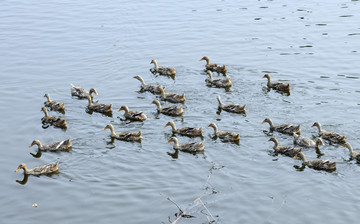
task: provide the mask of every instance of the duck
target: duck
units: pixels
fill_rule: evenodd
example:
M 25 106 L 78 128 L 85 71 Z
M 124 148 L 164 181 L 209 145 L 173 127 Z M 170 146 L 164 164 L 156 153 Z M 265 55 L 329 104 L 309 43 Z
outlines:
M 352 146 L 348 143 L 344 143 L 346 144 L 342 145 L 342 147 L 345 147 L 349 149 L 350 153 L 351 160 L 352 159 L 356 159 L 358 163 L 359 161 L 360 163 L 360 153 L 355 151 L 354 152 Z
M 50 95 L 47 93 L 43 96 L 47 98 L 47 100 L 48 101 L 44 102 L 45 106 L 50 108 L 51 110 L 60 111 L 65 111 L 65 105 L 64 103 L 60 103 L 56 101 L 52 101 L 50 98 Z
M 158 85 L 150 84 L 146 84 L 141 76 L 135 76 L 132 78 L 134 78 L 140 81 L 141 83 L 141 89 L 142 91 L 146 91 L 150 92 L 154 94 L 161 94 L 161 91 L 157 88 L 161 87 L 165 89 L 165 87 Z
M 121 107 L 118 111 L 124 110 L 125 111 L 124 116 L 127 119 L 134 121 L 143 121 L 147 119 L 147 117 L 143 112 L 135 111 L 129 111 L 128 107 L 125 105 L 123 106 L 121 106 Z
M 48 115 L 48 111 L 47 111 L 46 107 L 42 107 L 40 111 L 43 111 L 45 115 L 41 120 L 43 121 L 43 123 L 49 124 L 55 126 L 55 127 L 66 128 L 67 126 L 66 120 L 62 118 L 57 117 Z
M 163 67 L 158 67 L 157 61 L 154 58 L 150 63 L 150 64 L 154 64 L 154 68 L 150 69 L 150 71 L 154 74 L 158 73 L 159 75 L 170 76 L 172 77 L 175 76 L 176 73 L 175 68 Z
M 237 113 L 245 113 L 246 111 L 245 109 L 246 105 L 240 106 L 242 105 L 232 104 L 223 104 L 219 95 L 218 94 L 217 99 L 219 103 L 219 107 L 224 110 L 228 112 Z
M 336 169 L 336 162 L 334 162 L 327 160 L 317 160 L 307 161 L 307 160 L 304 154 L 300 151 L 302 151 L 301 149 L 294 158 L 300 158 L 303 162 L 306 165 L 310 168 L 311 168 L 319 170 L 323 170 L 332 171 Z
M 180 106 L 171 105 L 171 106 L 162 107 L 159 101 L 157 100 L 155 100 L 150 103 L 151 104 L 155 104 L 157 107 L 157 111 L 166 115 L 175 116 L 181 116 L 183 113 L 183 109 L 182 105 Z
M 44 145 L 37 139 L 33 141 L 29 147 L 32 147 L 33 145 L 37 145 L 39 150 L 42 151 L 57 151 L 66 150 L 70 150 L 72 146 L 71 138 L 62 141 L 54 142 L 48 145 Z
M 165 101 L 168 101 L 174 103 L 181 103 L 185 102 L 186 98 L 185 99 L 185 95 L 184 93 L 180 95 L 179 95 L 172 93 L 165 93 L 165 90 L 161 87 L 156 88 L 159 90 L 160 90 L 161 94 L 161 99 Z
M 93 88 L 90 89 L 89 92 L 80 87 L 81 86 L 76 87 L 75 85 L 71 84 L 70 83 L 71 87 L 71 94 L 72 96 L 76 96 L 80 98 L 88 98 L 86 97 L 90 96 L 92 100 L 93 99 L 93 95 L 91 94 L 95 93 L 95 95 L 98 95 L 97 91 Z
M 204 141 L 200 142 L 194 142 L 188 143 L 181 145 L 179 145 L 178 140 L 176 137 L 172 137 L 167 143 L 174 142 L 174 144 L 173 148 L 176 150 L 177 150 L 194 153 L 197 152 L 203 152 L 204 150 Z
M 319 122 L 315 122 L 312 126 L 313 127 L 317 127 L 319 132 L 319 134 L 323 139 L 327 140 L 332 143 L 339 144 L 345 143 L 346 141 L 346 136 L 341 135 L 335 132 L 330 132 L 323 130 L 321 124 Z
M 269 123 L 271 132 L 272 131 L 276 131 L 285 134 L 292 135 L 294 131 L 296 134 L 300 134 L 300 125 L 294 126 L 296 125 L 290 124 L 284 124 L 276 126 L 274 126 L 272 120 L 270 118 L 266 118 L 261 124 L 265 123 L 265 122 Z
M 48 165 L 39 166 L 29 170 L 26 165 L 25 163 L 20 164 L 16 170 L 14 171 L 16 172 L 22 169 L 24 170 L 24 174 L 29 175 L 34 175 L 36 176 L 44 174 L 58 173 L 58 166 L 59 162 L 55 162 L 57 163 L 46 164 Z
M 206 61 L 205 70 L 206 72 L 207 70 L 219 73 L 226 74 L 227 70 L 226 66 L 225 65 L 221 66 L 217 64 L 210 64 L 210 58 L 208 56 L 204 56 L 204 57 L 200 59 L 200 61 L 204 60 Z
M 270 76 L 269 74 L 265 74 L 262 78 L 267 78 L 268 80 L 267 86 L 270 88 L 280 91 L 287 92 L 291 91 L 290 90 L 290 84 L 281 83 L 279 82 L 275 83 L 271 82 Z
M 294 143 L 295 144 L 303 147 L 319 149 L 320 144 L 321 145 L 325 145 L 321 138 L 317 138 L 315 142 L 314 141 L 310 139 L 297 134 L 294 132 L 293 131 Z
M 191 137 L 202 136 L 202 128 L 185 127 L 178 129 L 176 127 L 174 122 L 173 121 L 169 121 L 164 127 L 171 126 L 172 128 L 172 132 L 175 133 L 185 136 Z
M 92 99 L 90 96 L 87 96 L 88 102 L 89 102 L 88 105 L 88 109 L 96 112 L 105 113 L 112 113 L 112 104 L 107 105 L 103 104 L 93 104 Z
M 219 138 L 225 141 L 235 142 L 240 140 L 240 134 L 232 133 L 233 132 L 222 131 L 218 131 L 218 128 L 216 124 L 214 123 L 212 123 L 208 125 L 208 127 L 212 127 L 214 130 L 214 135 Z
M 208 84 L 207 85 L 216 87 L 221 88 L 228 88 L 232 86 L 232 83 L 229 76 L 225 76 L 227 77 L 224 79 L 213 79 L 212 74 L 213 73 L 209 70 L 208 69 L 207 73 L 209 76 L 209 78 L 204 81 Z
M 120 140 L 127 141 L 141 141 L 142 136 L 141 135 L 141 131 L 140 131 L 137 133 L 131 132 L 127 132 L 115 133 L 115 132 L 114 128 L 112 124 L 107 124 L 103 129 L 103 130 L 110 129 L 111 132 L 110 137 L 113 138 Z
M 288 145 L 279 146 L 278 140 L 274 137 L 273 137 L 268 140 L 274 142 L 274 147 L 272 148 L 276 151 L 274 152 L 277 153 L 283 154 L 287 156 L 292 157 L 296 156 L 298 152 L 300 152 L 302 148 L 296 148 L 292 146 Z

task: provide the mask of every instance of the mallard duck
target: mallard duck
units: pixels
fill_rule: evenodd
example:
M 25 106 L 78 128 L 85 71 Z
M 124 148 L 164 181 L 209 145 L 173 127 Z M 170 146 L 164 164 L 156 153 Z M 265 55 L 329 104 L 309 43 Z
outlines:
M 159 85 L 147 84 L 146 84 L 142 78 L 143 77 L 137 76 L 132 77 L 140 81 L 141 83 L 141 88 L 143 91 L 147 91 L 152 93 L 155 94 L 161 94 L 161 91 L 157 88 L 160 87 L 161 87 L 165 89 L 165 87 Z
M 275 83 L 271 82 L 270 77 L 270 75 L 269 74 L 265 74 L 262 78 L 267 78 L 268 80 L 267 86 L 270 88 L 280 91 L 289 92 L 290 90 L 290 84 L 280 83 Z
M 157 100 L 155 100 L 150 103 L 151 104 L 155 104 L 157 107 L 157 111 L 164 114 L 172 116 L 181 116 L 183 113 L 183 109 L 182 105 L 180 106 L 171 105 L 171 106 L 162 107 L 159 101 Z
M 88 109 L 94 111 L 102 113 L 112 113 L 112 104 L 107 105 L 103 104 L 94 104 L 93 105 L 92 100 L 90 96 L 87 97 L 89 103 L 88 104 Z
M 307 161 L 305 156 L 301 151 L 293 158 L 300 158 L 303 162 L 306 165 L 311 168 L 317 169 L 320 170 L 335 170 L 336 168 L 336 162 L 332 162 L 328 160 L 317 160 Z
M 140 141 L 142 137 L 141 135 L 141 131 L 140 131 L 137 133 L 131 132 L 127 132 L 115 133 L 115 132 L 114 128 L 112 124 L 107 124 L 109 125 L 105 126 L 103 130 L 110 129 L 111 131 L 110 137 L 113 138 L 120 140 L 129 141 Z
M 202 128 L 199 128 L 185 127 L 178 129 L 176 127 L 174 122 L 173 121 L 169 121 L 164 127 L 166 127 L 170 125 L 172 127 L 172 131 L 173 133 L 177 133 L 181 135 L 187 136 L 189 137 L 202 136 Z
M 224 110 L 228 112 L 238 113 L 242 113 L 246 112 L 245 109 L 246 105 L 240 106 L 242 105 L 232 104 L 223 104 L 221 101 L 221 100 L 220 96 L 217 96 L 217 99 L 219 103 L 219 107 Z
M 66 150 L 70 150 L 72 146 L 71 138 L 69 138 L 69 139 L 57 142 L 54 142 L 48 145 L 42 145 L 42 143 L 38 140 L 37 139 L 33 141 L 29 147 L 32 147 L 33 145 L 37 145 L 39 150 L 42 151 L 57 151 Z
M 180 95 L 175 94 L 171 93 L 165 93 L 165 90 L 161 87 L 156 88 L 161 91 L 161 98 L 162 100 L 171 102 L 176 103 L 181 103 L 185 102 L 186 98 L 185 99 L 185 95 L 184 93 Z
M 42 107 L 40 111 L 43 111 L 45 115 L 42 119 L 43 123 L 49 124 L 55 126 L 55 127 L 66 128 L 67 126 L 66 120 L 62 118 L 57 117 L 48 115 L 48 111 L 47 111 L 46 107 Z
M 359 163 L 360 161 L 360 154 L 359 152 L 353 151 L 353 150 L 352 146 L 348 143 L 344 143 L 346 144 L 342 145 L 342 147 L 345 147 L 349 149 L 350 153 L 351 160 L 352 159 L 356 159 Z
M 47 93 L 43 96 L 47 98 L 47 102 L 44 102 L 45 106 L 51 108 L 51 110 L 60 111 L 64 111 L 65 109 L 65 105 L 64 103 L 60 103 L 56 101 L 52 101 L 50 98 L 49 94 Z
M 212 74 L 213 73 L 209 70 L 208 69 L 207 73 L 209 76 L 209 78 L 204 81 L 210 86 L 214 86 L 220 88 L 228 88 L 232 86 L 232 83 L 229 76 L 225 76 L 227 77 L 224 79 L 213 79 Z
M 163 67 L 158 67 L 157 61 L 154 59 L 153 59 L 150 64 L 154 64 L 155 67 L 149 70 L 154 74 L 159 73 L 160 75 L 169 76 L 175 76 L 176 73 L 175 68 Z
M 208 125 L 208 127 L 212 127 L 214 130 L 214 135 L 219 138 L 226 141 L 232 141 L 230 142 L 239 141 L 240 139 L 240 134 L 236 134 L 231 132 L 223 131 L 218 131 L 218 128 L 216 124 L 214 123 L 212 123 Z
M 272 138 L 271 138 L 267 141 L 271 141 L 274 142 L 274 146 L 273 148 L 277 154 L 278 153 L 283 154 L 290 157 L 293 157 L 297 155 L 297 153 L 301 151 L 301 148 L 296 148 L 294 147 L 289 145 L 279 146 L 278 140 L 274 137 Z
M 304 147 L 310 148 L 314 148 L 319 149 L 319 147 L 320 145 L 324 145 L 324 143 L 321 138 L 317 138 L 315 143 L 314 141 L 310 139 L 299 135 L 294 132 L 293 134 L 294 140 L 294 144 Z
M 181 145 L 179 145 L 178 140 L 176 137 L 172 137 L 167 143 L 174 142 L 174 144 L 173 148 L 176 150 L 178 150 L 188 152 L 203 152 L 204 150 L 204 141 L 202 142 L 196 142 L 188 143 Z
M 205 60 L 206 60 L 206 66 L 205 64 L 206 69 L 204 70 L 208 70 L 213 71 L 219 73 L 226 74 L 227 70 L 226 66 L 225 65 L 221 66 L 217 64 L 210 64 L 210 60 L 209 57 L 205 56 L 204 57 L 200 59 L 200 61 Z
M 135 111 L 129 111 L 128 107 L 124 105 L 125 106 L 121 106 L 121 107 L 118 111 L 124 110 L 125 112 L 124 114 L 125 118 L 130 120 L 137 121 L 143 121 L 147 119 L 147 117 L 143 112 Z
M 79 86 L 77 87 L 72 84 L 70 84 L 71 86 L 71 92 L 72 96 L 76 96 L 80 98 L 88 98 L 86 97 L 90 96 L 92 100 L 93 99 L 93 95 L 91 94 L 96 93 L 94 94 L 98 95 L 97 91 L 93 88 L 90 89 L 89 92 L 85 90 Z
M 56 162 L 56 163 L 44 165 L 43 166 L 39 166 L 29 170 L 26 165 L 27 164 L 21 163 L 15 171 L 15 172 L 20 171 L 18 170 L 22 169 L 24 170 L 24 174 L 29 175 L 39 175 L 46 174 L 57 173 L 58 171 L 58 163 L 60 162 Z
M 261 124 L 265 123 L 265 122 L 269 123 L 271 132 L 272 131 L 275 131 L 286 134 L 292 135 L 294 131 L 296 134 L 300 134 L 300 125 L 295 126 L 292 124 L 284 124 L 276 126 L 274 126 L 272 120 L 270 118 L 266 118 Z
M 343 136 L 339 134 L 334 132 L 330 132 L 322 130 L 320 123 L 316 122 L 311 126 L 314 127 L 318 127 L 319 133 L 319 134 L 322 138 L 327 140 L 333 143 L 338 144 L 345 143 L 346 139 L 346 136 Z

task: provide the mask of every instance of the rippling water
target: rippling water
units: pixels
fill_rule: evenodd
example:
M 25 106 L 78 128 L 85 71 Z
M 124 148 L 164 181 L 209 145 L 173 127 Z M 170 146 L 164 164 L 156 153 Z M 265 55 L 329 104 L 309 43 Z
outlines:
M 302 223 L 306 222 L 355 223 L 359 218 L 358 175 L 360 168 L 354 161 L 349 161 L 348 151 L 338 146 L 328 145 L 321 149 L 322 156 L 309 149 L 304 150 L 308 159 L 328 159 L 338 162 L 337 170 L 331 173 L 300 168 L 302 162 L 286 157 L 273 155 L 267 124 L 260 124 L 264 118 L 271 117 L 275 124 L 286 123 L 301 124 L 302 135 L 313 138 L 318 132 L 311 124 L 318 120 L 326 129 L 344 134 L 355 149 L 359 149 L 359 80 L 360 22 L 358 14 L 360 7 L 359 1 L 217 1 L 185 1 L 177 3 L 140 1 L 103 2 L 75 1 L 27 1 L 23 2 L 3 1 L 0 16 L 0 53 L 2 143 L 0 220 L 4 223 L 26 223 L 32 220 L 42 223 L 51 222 L 112 223 L 121 220 L 125 223 L 167 223 L 178 211 L 175 205 L 168 201 L 168 196 L 183 209 L 205 192 L 202 200 L 219 223 Z M 155 106 L 149 104 L 156 96 L 139 92 L 139 82 L 131 77 L 141 75 L 146 82 L 165 85 L 168 92 L 185 93 L 187 98 L 183 117 L 174 118 L 155 113 Z M 122 121 L 123 112 L 114 112 L 111 118 L 97 113 L 89 114 L 84 111 L 88 102 L 70 96 L 70 83 L 89 89 L 93 86 L 100 93 L 95 99 L 102 103 L 112 103 L 115 110 L 126 104 L 130 109 L 144 111 L 150 119 L 142 123 Z M 171 119 L 179 126 L 203 127 L 206 153 L 194 155 L 181 152 L 175 155 L 171 144 L 165 144 L 171 136 L 170 128 L 162 128 Z M 67 131 L 41 127 L 42 108 L 45 93 L 66 104 Z M 226 65 L 234 86 L 228 91 L 205 87 L 204 62 L 198 60 L 207 54 L 213 62 Z M 60 175 L 30 177 L 25 185 L 17 183 L 24 175 L 13 172 L 21 162 L 32 167 L 60 160 Z M 35 138 L 47 143 L 71 137 L 73 144 L 72 152 L 45 153 L 39 158 L 32 157 L 28 146 Z M 112 123 L 117 131 L 143 131 L 142 143 L 111 141 L 108 130 L 102 130 L 107 123 Z M 241 133 L 240 145 L 225 143 L 211 138 L 212 130 L 206 126 L 215 121 L 221 130 L 230 130 Z M 266 73 L 270 73 L 273 79 L 291 83 L 290 97 L 265 89 L 266 80 L 260 78 Z M 151 59 L 157 59 L 159 65 L 174 66 L 177 71 L 175 80 L 154 76 L 149 72 Z M 246 116 L 217 111 L 216 95 L 221 95 L 223 101 L 247 105 Z M 191 210 L 195 218 L 180 221 L 184 223 L 206 223 L 205 209 L 201 204 Z M 273 132 L 282 144 L 292 144 L 292 137 Z M 179 137 L 180 143 L 201 140 Z

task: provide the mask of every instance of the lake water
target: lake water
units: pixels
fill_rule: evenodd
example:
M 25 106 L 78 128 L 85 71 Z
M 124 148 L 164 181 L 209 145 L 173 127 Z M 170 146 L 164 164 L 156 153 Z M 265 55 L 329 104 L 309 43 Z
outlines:
M 267 124 L 259 124 L 268 116 L 275 124 L 288 123 L 301 124 L 302 136 L 314 138 L 318 131 L 310 126 L 316 121 L 320 122 L 324 129 L 344 134 L 355 150 L 360 149 L 359 124 L 360 101 L 359 78 L 360 28 L 359 1 L 231 1 L 176 1 L 134 1 L 22 1 L 2 1 L 0 12 L 0 86 L 2 153 L 1 157 L 0 214 L 1 223 L 88 223 L 166 223 L 174 219 L 178 209 L 168 198 L 195 217 L 182 220 L 178 223 L 208 223 L 209 212 L 220 223 L 322 223 L 355 223 L 360 219 L 359 165 L 349 159 L 349 151 L 337 145 L 327 145 L 321 149 L 322 156 L 309 148 L 303 150 L 309 160 L 319 158 L 337 161 L 337 170 L 331 173 L 307 168 L 301 170 L 301 161 L 272 154 L 272 143 L 267 141 L 270 135 L 277 137 L 281 145 L 292 144 L 292 137 L 276 133 L 270 134 Z M 156 113 L 155 106 L 149 104 L 157 96 L 139 92 L 140 84 L 133 75 L 141 75 L 146 82 L 165 85 L 168 92 L 185 93 L 184 116 L 175 118 Z M 171 136 L 170 128 L 163 127 L 171 119 L 178 127 L 189 126 L 202 127 L 205 144 L 205 154 L 175 153 L 171 144 L 165 144 Z M 66 103 L 66 115 L 49 112 L 66 118 L 69 127 L 65 131 L 51 127 L 43 130 L 41 123 L 44 93 L 49 93 L 52 99 Z M 212 62 L 226 65 L 233 84 L 231 91 L 207 87 L 205 83 L 204 62 L 198 60 L 206 55 Z M 94 99 L 101 103 L 112 103 L 114 108 L 113 117 L 108 117 L 98 113 L 86 114 L 87 101 L 70 96 L 70 83 L 89 89 L 93 86 L 100 94 Z M 22 172 L 13 172 L 20 163 L 26 163 L 29 168 L 60 160 L 59 175 L 35 177 L 31 175 L 25 185 L 15 181 L 24 179 Z M 73 150 L 69 152 L 45 153 L 38 159 L 31 156 L 36 150 L 28 147 L 35 138 L 46 144 L 72 136 Z M 111 141 L 108 130 L 102 130 L 109 123 L 114 124 L 116 132 L 142 130 L 143 138 L 141 143 Z M 206 127 L 214 121 L 220 129 L 241 133 L 240 145 L 227 143 L 212 139 L 213 129 Z M 271 74 L 273 80 L 291 83 L 291 94 L 287 96 L 266 89 L 266 80 L 260 78 L 266 73 Z M 160 76 L 156 77 L 149 72 L 151 59 L 157 59 L 160 66 L 174 66 L 177 72 L 175 80 Z M 217 94 L 226 103 L 247 104 L 247 115 L 217 112 Z M 123 112 L 116 112 L 124 104 L 131 110 L 142 110 L 150 118 L 143 123 L 123 121 Z M 208 212 L 201 203 L 188 209 L 190 204 L 201 195 Z M 202 139 L 179 137 L 180 144 Z

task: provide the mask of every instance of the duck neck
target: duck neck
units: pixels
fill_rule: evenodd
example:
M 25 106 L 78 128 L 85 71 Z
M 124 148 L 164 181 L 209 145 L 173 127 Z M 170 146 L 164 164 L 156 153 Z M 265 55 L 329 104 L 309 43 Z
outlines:
M 346 144 L 346 147 L 349 149 L 350 153 L 353 153 L 353 150 L 351 145 L 350 144 Z
M 49 117 L 48 112 L 46 108 L 43 108 L 43 111 L 45 115 L 45 117 L 48 117 L 48 115 Z
M 178 139 L 176 138 L 174 139 L 173 140 L 174 144 L 174 148 L 178 148 L 179 146 Z
M 271 119 L 268 119 L 267 122 L 270 126 L 271 129 L 275 128 L 274 127 L 273 123 Z
M 36 141 L 35 144 L 39 147 L 37 148 L 42 149 L 43 147 L 42 143 L 40 141 Z
M 306 157 L 301 151 L 299 154 L 300 159 L 305 163 L 309 162 L 308 161 L 307 162 Z
M 219 103 L 220 108 L 222 105 L 223 107 L 223 102 L 222 104 L 221 99 L 219 95 L 217 98 L 217 99 Z
M 22 169 L 24 170 L 24 173 L 28 175 L 30 172 L 31 171 L 27 168 L 26 164 L 25 167 L 24 165 Z
M 157 88 L 161 91 L 161 96 L 164 97 L 165 97 L 166 94 L 164 88 L 160 87 Z
M 154 103 L 156 104 L 158 112 L 159 111 L 162 109 L 161 105 L 159 101 L 155 101 Z
M 319 133 L 323 132 L 322 131 L 322 128 L 320 123 L 319 122 L 316 126 L 318 129 Z
M 270 76 L 266 76 L 267 80 L 268 80 L 267 85 L 271 85 L 271 80 Z
M 218 128 L 215 124 L 211 126 L 214 130 L 214 134 L 217 135 L 218 131 Z
M 128 114 L 129 112 L 129 110 L 127 106 L 122 107 L 124 108 L 125 114 Z
M 274 145 L 274 149 L 277 148 L 278 148 L 279 144 L 277 139 L 273 139 Z
M 206 65 L 210 65 L 210 60 L 207 56 L 205 59 L 206 61 Z
M 88 97 L 88 105 L 90 108 L 93 104 L 91 98 L 92 97 Z
M 153 61 L 155 68 L 155 70 L 158 70 L 158 65 L 156 60 Z
M 111 132 L 111 135 L 115 135 L 115 131 L 113 126 L 111 125 L 110 124 L 109 128 Z
M 209 78 L 210 79 L 208 80 L 213 81 L 212 73 L 210 71 L 208 72 Z
M 142 86 L 146 86 L 146 84 L 142 78 L 143 77 L 138 76 L 137 79 L 141 82 Z
M 174 122 L 170 122 L 170 126 L 172 127 L 172 131 L 175 132 L 177 131 L 175 130 L 177 130 Z
M 46 94 L 45 96 L 47 99 L 49 103 L 51 101 L 50 98 L 49 94 Z

